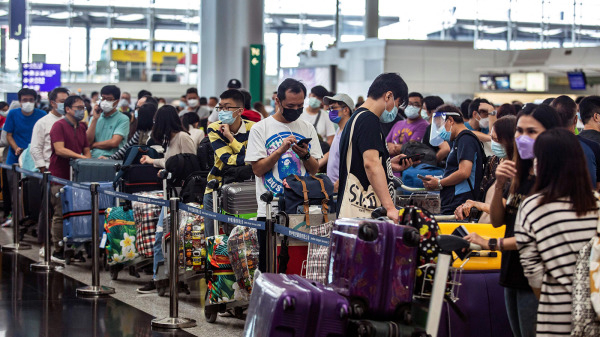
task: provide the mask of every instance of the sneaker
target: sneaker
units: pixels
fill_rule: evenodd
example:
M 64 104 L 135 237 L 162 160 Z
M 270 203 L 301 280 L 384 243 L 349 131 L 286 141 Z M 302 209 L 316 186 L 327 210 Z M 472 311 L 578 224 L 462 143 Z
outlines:
M 51 261 L 56 263 L 65 264 L 65 261 L 64 252 L 55 252 L 52 254 Z
M 154 283 L 154 281 L 150 281 L 149 283 L 144 286 L 135 290 L 141 294 L 147 294 L 151 293 L 156 292 L 156 287 Z
M 45 256 L 45 248 L 42 246 L 39 251 L 39 256 L 42 258 L 46 257 Z
M 8 220 L 3 223 L 2 223 L 1 227 L 10 227 L 12 224 L 12 219 L 8 219 Z

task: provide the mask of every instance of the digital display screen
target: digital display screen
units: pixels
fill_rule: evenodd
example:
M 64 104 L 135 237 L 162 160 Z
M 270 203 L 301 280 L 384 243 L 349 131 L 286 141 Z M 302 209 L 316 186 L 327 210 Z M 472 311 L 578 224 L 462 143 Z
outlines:
M 585 90 L 586 88 L 586 80 L 585 73 L 581 72 L 567 72 L 568 76 L 569 84 L 571 90 Z
M 55 88 L 61 86 L 61 75 L 60 64 L 32 63 L 23 63 L 22 86 L 24 88 L 30 88 L 35 90 L 38 92 L 50 92 Z
M 495 75 L 494 78 L 495 83 L 496 87 L 496 90 L 509 90 L 510 88 L 510 84 L 509 75 Z
M 496 84 L 492 75 L 481 75 L 479 76 L 480 88 L 483 90 L 496 90 Z

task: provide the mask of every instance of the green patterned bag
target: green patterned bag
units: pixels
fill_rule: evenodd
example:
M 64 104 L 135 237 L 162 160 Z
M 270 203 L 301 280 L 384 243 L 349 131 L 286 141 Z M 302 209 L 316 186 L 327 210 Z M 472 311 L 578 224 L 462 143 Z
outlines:
M 234 301 L 234 291 L 233 286 L 236 282 L 236 278 L 229 259 L 227 247 L 228 236 L 224 235 L 219 235 L 208 238 L 207 262 L 212 273 L 212 277 L 208 277 L 208 304 L 213 304 Z
M 136 235 L 136 228 L 132 210 L 124 211 L 123 207 L 114 207 L 106 209 L 105 215 L 105 223 L 104 228 L 107 235 L 106 246 L 105 245 L 109 265 L 113 265 L 121 263 L 128 263 L 135 262 L 140 259 L 135 243 Z

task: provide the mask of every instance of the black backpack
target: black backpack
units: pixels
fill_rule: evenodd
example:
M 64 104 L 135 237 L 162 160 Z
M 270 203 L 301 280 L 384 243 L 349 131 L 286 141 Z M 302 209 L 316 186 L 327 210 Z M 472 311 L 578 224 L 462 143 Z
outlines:
M 205 176 L 200 172 L 194 172 L 189 175 L 183 182 L 183 186 L 180 192 L 180 197 L 182 202 L 186 203 L 195 202 L 193 203 L 203 204 L 203 197 L 207 182 Z
M 214 165 L 214 152 L 209 138 L 205 137 L 200 143 L 197 150 L 197 156 L 200 161 L 200 167 L 199 171 L 204 171 L 209 172 Z
M 420 142 L 414 141 L 409 141 L 403 145 L 401 149 L 401 153 L 409 156 L 419 154 L 423 155 L 422 160 L 421 158 L 421 163 L 428 164 L 432 166 L 437 166 L 436 152 L 432 148 L 426 144 Z
M 165 165 L 165 169 L 173 175 L 170 181 L 171 185 L 179 187 L 183 185 L 185 181 L 191 174 L 202 170 L 201 160 L 196 155 L 188 153 L 180 154 L 171 157 L 167 160 Z

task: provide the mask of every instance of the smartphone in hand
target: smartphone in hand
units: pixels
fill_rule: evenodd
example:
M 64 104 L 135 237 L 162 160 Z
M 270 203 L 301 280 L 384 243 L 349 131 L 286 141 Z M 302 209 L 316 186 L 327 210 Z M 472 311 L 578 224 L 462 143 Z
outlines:
M 303 147 L 304 144 L 308 145 L 312 139 L 313 138 L 305 138 L 297 142 L 297 144 L 299 147 Z
M 430 180 L 430 178 L 419 174 L 417 174 L 417 178 L 421 179 L 422 180 Z

